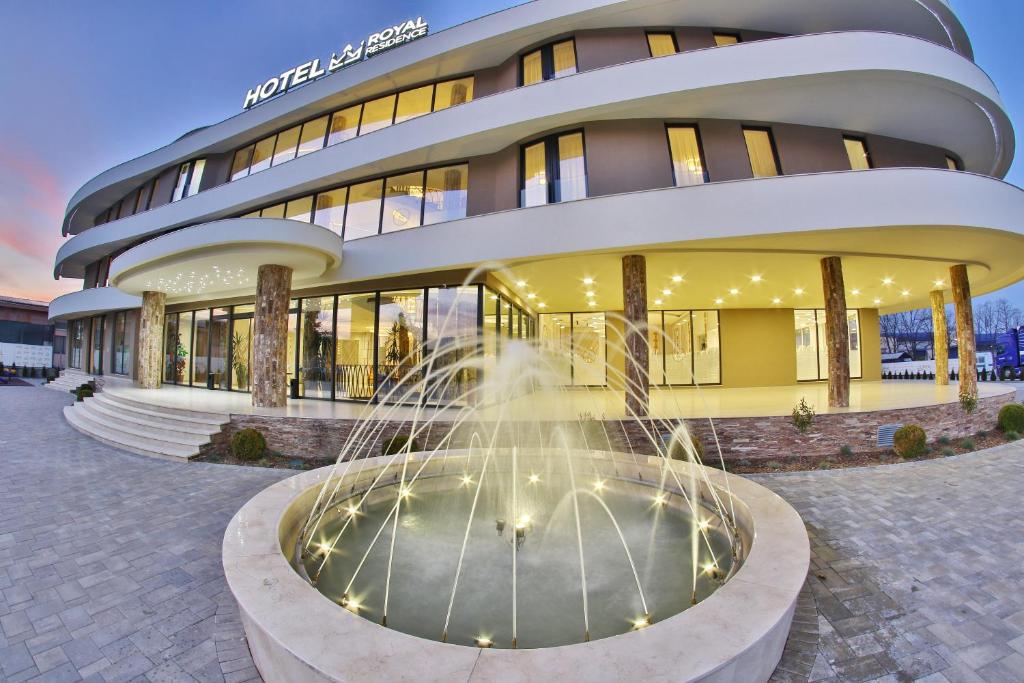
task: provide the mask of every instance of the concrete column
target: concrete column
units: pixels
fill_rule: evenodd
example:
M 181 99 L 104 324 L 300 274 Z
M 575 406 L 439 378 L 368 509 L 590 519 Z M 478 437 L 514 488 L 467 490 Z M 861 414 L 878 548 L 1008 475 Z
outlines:
M 933 327 L 933 352 L 935 364 L 935 375 L 936 385 L 949 385 L 949 376 L 947 322 L 945 306 L 944 295 L 940 289 L 930 293 L 932 319 Z
M 159 389 L 162 383 L 163 351 L 166 294 L 162 292 L 148 292 L 143 292 L 140 316 L 138 342 L 137 346 L 138 370 L 135 384 L 144 389 Z
M 262 265 L 258 268 L 253 335 L 252 404 L 256 407 L 285 407 L 288 395 L 287 373 L 288 313 L 290 301 L 292 269 L 286 266 Z
M 627 413 L 643 417 L 649 415 L 649 349 L 647 339 L 648 310 L 647 305 L 647 283 L 646 260 L 643 255 L 627 255 L 622 258 L 622 277 L 624 312 L 627 327 L 625 331 L 625 384 Z
M 828 393 L 829 407 L 849 407 L 850 384 L 849 333 L 844 282 L 841 259 L 837 257 L 827 257 L 821 260 L 821 265 L 826 321 L 826 340 L 828 363 Z
M 966 265 L 961 264 L 951 267 L 950 273 L 955 312 L 959 362 L 959 395 L 977 397 L 976 345 L 971 294 Z

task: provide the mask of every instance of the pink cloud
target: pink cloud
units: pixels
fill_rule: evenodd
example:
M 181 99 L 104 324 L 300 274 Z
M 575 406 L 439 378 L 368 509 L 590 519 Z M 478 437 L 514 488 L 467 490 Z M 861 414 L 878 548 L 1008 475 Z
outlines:
M 62 190 L 54 174 L 43 164 L 34 159 L 20 155 L 8 148 L 0 147 L 0 198 L 5 212 L 0 220 L 0 244 L 31 258 L 45 260 L 52 259 L 60 242 L 60 227 L 63 216 L 64 199 Z

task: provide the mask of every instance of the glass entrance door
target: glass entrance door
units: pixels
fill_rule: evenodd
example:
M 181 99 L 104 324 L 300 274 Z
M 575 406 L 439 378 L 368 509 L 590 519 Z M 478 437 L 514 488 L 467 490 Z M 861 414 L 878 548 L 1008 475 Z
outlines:
M 251 310 L 253 306 L 236 306 L 232 319 L 231 356 L 231 388 L 236 391 L 250 391 L 251 387 L 252 363 L 252 330 L 253 322 Z
M 95 375 L 103 375 L 103 345 L 104 319 L 100 316 L 92 318 L 91 333 L 91 342 L 92 350 L 90 372 Z
M 230 390 L 229 363 L 230 309 L 214 309 L 210 329 L 210 351 L 208 388 Z

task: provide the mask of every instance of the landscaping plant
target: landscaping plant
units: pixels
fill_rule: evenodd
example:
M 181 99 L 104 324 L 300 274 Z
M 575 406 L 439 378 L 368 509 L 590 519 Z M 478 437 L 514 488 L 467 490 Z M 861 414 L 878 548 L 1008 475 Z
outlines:
M 792 415 L 794 425 L 801 434 L 806 434 L 812 425 L 815 415 L 813 408 L 807 404 L 806 400 L 802 397 L 797 405 L 793 410 Z
M 1015 432 L 1018 433 L 1024 432 L 1024 405 L 1020 404 L 1010 404 L 1005 406 L 999 411 L 998 418 L 998 424 L 1000 429 L 1005 433 Z
M 926 434 L 924 429 L 917 425 L 910 424 L 902 426 L 895 432 L 893 446 L 895 453 L 905 459 L 911 459 L 920 457 L 926 454 L 927 450 Z
M 254 462 L 262 459 L 266 452 L 267 447 L 265 438 L 259 430 L 252 428 L 245 428 L 237 432 L 232 436 L 230 445 L 232 454 L 240 460 L 247 462 Z

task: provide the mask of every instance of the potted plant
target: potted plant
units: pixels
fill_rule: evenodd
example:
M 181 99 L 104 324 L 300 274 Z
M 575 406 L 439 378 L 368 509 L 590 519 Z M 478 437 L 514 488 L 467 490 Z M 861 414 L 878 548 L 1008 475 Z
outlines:
M 248 387 L 248 337 L 236 331 L 232 340 L 232 364 L 235 375 L 235 389 L 244 389 Z
M 410 349 L 410 336 L 404 312 L 399 314 L 389 331 L 384 346 L 384 352 L 385 360 L 392 369 L 388 374 L 389 379 L 400 380 L 403 374 L 403 366 L 409 361 Z
M 185 381 L 185 372 L 187 365 L 188 351 L 181 342 L 181 337 L 179 333 L 176 338 L 175 363 L 175 370 L 176 382 L 180 384 Z

